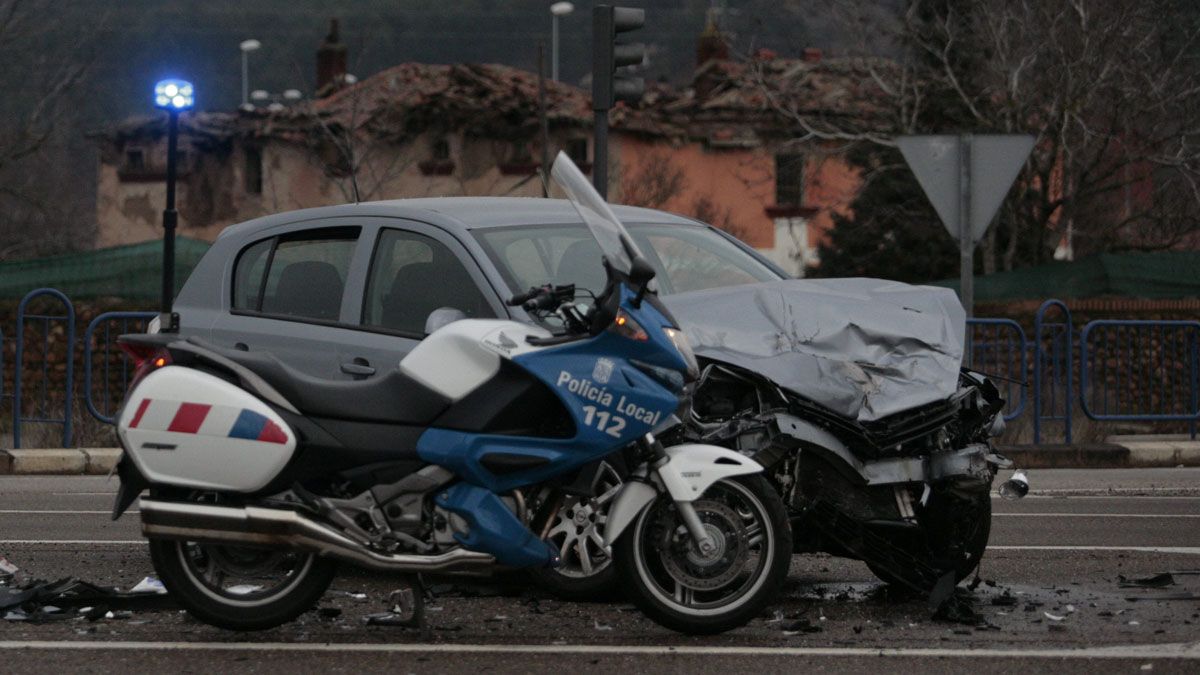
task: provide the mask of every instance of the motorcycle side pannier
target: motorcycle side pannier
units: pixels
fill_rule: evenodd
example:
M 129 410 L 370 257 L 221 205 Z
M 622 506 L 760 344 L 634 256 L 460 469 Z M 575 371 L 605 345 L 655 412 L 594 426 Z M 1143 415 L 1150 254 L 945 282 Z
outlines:
M 252 492 L 266 486 L 289 462 L 296 448 L 296 435 L 271 408 L 248 392 L 213 375 L 184 367 L 168 366 L 149 373 L 130 393 L 118 421 L 118 432 L 122 445 L 145 477 L 152 483 L 223 491 Z

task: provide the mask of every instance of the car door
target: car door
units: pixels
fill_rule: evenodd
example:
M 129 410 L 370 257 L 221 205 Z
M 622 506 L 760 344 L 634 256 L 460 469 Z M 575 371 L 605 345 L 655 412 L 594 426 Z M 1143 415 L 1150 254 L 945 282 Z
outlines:
M 268 351 L 287 364 L 306 373 L 323 378 L 347 379 L 357 373 L 345 371 L 339 346 L 355 331 L 350 330 L 357 315 L 357 299 L 361 297 L 361 282 L 357 283 L 354 274 L 356 259 L 367 254 L 359 248 L 369 229 L 353 219 L 336 218 L 310 222 L 298 227 L 283 228 L 275 234 L 247 244 L 238 253 L 232 271 L 232 295 L 228 311 L 222 312 L 213 325 L 210 335 L 218 345 L 254 351 Z
M 492 318 L 505 315 L 503 305 L 481 271 L 477 262 L 460 242 L 442 229 L 423 223 L 399 219 L 388 219 L 376 231 L 357 319 L 358 333 L 342 345 L 343 355 L 374 373 L 395 367 L 425 336 L 426 320 L 434 310 L 445 308 L 458 309 L 468 318 Z

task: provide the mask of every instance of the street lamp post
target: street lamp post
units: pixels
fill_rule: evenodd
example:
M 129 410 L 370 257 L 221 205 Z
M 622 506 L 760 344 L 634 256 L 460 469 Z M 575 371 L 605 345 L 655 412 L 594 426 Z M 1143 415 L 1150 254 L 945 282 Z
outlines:
M 178 216 L 176 209 L 175 193 L 177 169 L 178 120 L 180 112 L 194 108 L 194 86 L 189 82 L 176 79 L 169 79 L 158 82 L 155 87 L 155 106 L 168 112 L 168 136 L 166 194 L 166 202 L 163 214 L 164 237 L 163 242 L 163 259 L 160 325 L 164 331 L 169 331 L 176 326 L 172 319 L 175 267 L 175 234 Z
M 552 81 L 559 81 L 559 21 L 561 17 L 566 16 L 572 13 L 574 9 L 574 5 L 570 2 L 555 2 L 550 8 L 552 15 L 552 36 L 551 77 Z
M 253 39 L 249 39 L 240 43 L 239 47 L 242 54 L 242 106 L 249 105 L 249 88 L 248 57 L 249 53 L 257 50 L 261 47 L 261 43 L 257 40 Z

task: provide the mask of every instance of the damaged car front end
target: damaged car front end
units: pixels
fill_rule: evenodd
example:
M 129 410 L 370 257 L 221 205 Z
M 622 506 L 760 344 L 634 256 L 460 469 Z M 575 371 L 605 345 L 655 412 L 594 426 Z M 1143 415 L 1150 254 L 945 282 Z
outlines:
M 987 376 L 961 368 L 965 328 L 962 307 L 949 291 L 864 279 L 829 281 L 792 281 L 724 289 L 667 299 L 692 338 L 704 366 L 687 423 L 675 432 L 690 439 L 737 449 L 766 467 L 789 508 L 797 552 L 823 552 L 863 560 L 880 579 L 924 591 L 949 574 L 959 581 L 976 569 L 989 540 L 991 514 L 990 491 L 997 471 L 1012 464 L 993 449 L 992 440 L 1004 430 L 1003 398 Z

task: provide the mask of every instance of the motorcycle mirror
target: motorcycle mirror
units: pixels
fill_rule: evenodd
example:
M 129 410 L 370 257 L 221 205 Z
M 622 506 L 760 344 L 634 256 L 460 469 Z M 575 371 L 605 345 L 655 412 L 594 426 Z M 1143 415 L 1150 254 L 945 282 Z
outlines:
M 649 263 L 643 257 L 639 256 L 633 259 L 630 271 L 630 278 L 632 282 L 643 286 L 653 279 L 656 273 Z
M 629 275 L 630 281 L 638 287 L 638 291 L 634 301 L 634 306 L 639 306 L 648 288 L 648 284 L 655 276 L 655 271 L 645 259 L 640 256 L 635 256 L 632 261 Z

